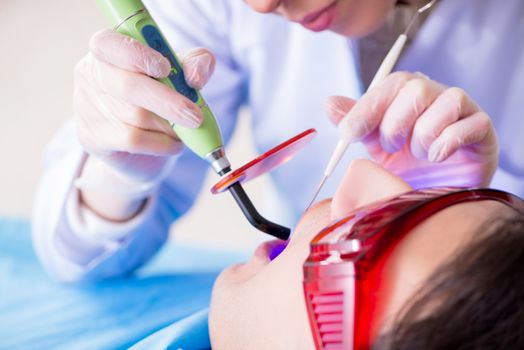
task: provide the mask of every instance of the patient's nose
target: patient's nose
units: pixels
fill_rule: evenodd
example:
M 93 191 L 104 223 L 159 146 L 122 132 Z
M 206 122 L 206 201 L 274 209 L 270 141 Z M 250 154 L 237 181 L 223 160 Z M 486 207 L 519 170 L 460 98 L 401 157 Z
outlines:
M 363 159 L 353 161 L 348 168 L 344 177 L 339 186 L 331 203 L 331 219 L 337 219 L 345 216 L 355 209 L 380 200 L 413 190 L 405 181 L 372 161 Z

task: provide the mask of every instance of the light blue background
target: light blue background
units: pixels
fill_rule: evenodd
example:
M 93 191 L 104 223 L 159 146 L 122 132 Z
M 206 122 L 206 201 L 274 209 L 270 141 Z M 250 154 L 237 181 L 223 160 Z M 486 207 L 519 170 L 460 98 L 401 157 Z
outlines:
M 136 349 L 201 349 L 209 347 L 207 324 L 207 313 L 212 285 L 219 271 L 230 264 L 244 260 L 244 256 L 227 252 L 212 251 L 173 244 L 168 244 L 153 261 L 129 277 L 105 282 L 95 285 L 72 286 L 58 284 L 48 277 L 39 264 L 33 251 L 30 238 L 30 229 L 28 221 L 0 219 L 0 349 L 122 349 L 132 347 Z

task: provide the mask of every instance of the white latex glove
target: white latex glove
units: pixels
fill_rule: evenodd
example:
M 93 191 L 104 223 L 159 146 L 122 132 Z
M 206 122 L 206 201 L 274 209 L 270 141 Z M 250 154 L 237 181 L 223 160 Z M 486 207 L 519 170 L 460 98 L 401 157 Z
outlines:
M 449 88 L 438 83 L 419 73 L 396 72 L 390 75 L 379 85 L 368 92 L 358 101 L 339 96 L 331 97 L 327 102 L 327 110 L 330 117 L 338 125 L 341 136 L 351 142 L 362 141 L 373 159 L 389 170 L 402 177 L 415 188 L 437 186 L 488 186 L 497 167 L 499 150 L 495 132 L 489 116 L 460 88 Z
M 181 151 L 182 145 L 167 121 L 189 127 L 199 127 L 203 118 L 200 109 L 187 98 L 154 79 L 166 77 L 171 69 L 169 61 L 156 51 L 131 38 L 110 30 L 103 30 L 93 36 L 90 43 L 91 52 L 78 63 L 75 69 L 75 82 L 74 105 L 78 136 L 81 143 L 90 156 L 84 167 L 82 178 L 86 182 L 113 186 L 122 179 L 127 179 L 120 192 L 131 183 L 135 184 L 145 183 L 149 185 L 160 180 L 164 175 L 172 157 Z M 190 86 L 199 89 L 206 83 L 214 69 L 215 59 L 209 51 L 199 48 L 179 56 L 184 68 L 186 79 Z M 117 176 L 117 180 L 108 180 Z

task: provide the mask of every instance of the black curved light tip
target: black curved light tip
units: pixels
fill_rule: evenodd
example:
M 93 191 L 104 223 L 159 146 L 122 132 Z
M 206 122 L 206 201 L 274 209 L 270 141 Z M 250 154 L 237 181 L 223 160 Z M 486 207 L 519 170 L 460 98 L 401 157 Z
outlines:
M 237 182 L 229 187 L 228 189 L 241 209 L 245 216 L 252 225 L 259 230 L 282 240 L 286 240 L 290 237 L 291 230 L 288 228 L 272 222 L 260 215 L 256 209 L 240 184 Z

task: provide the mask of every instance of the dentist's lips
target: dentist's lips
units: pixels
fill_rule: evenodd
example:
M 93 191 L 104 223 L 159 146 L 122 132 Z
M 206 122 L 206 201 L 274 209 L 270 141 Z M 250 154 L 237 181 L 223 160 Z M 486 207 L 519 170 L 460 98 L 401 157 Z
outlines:
M 308 15 L 302 19 L 299 23 L 306 28 L 313 31 L 318 32 L 322 31 L 329 28 L 336 14 L 335 10 L 337 2 L 336 0 L 328 6 L 314 13 Z

